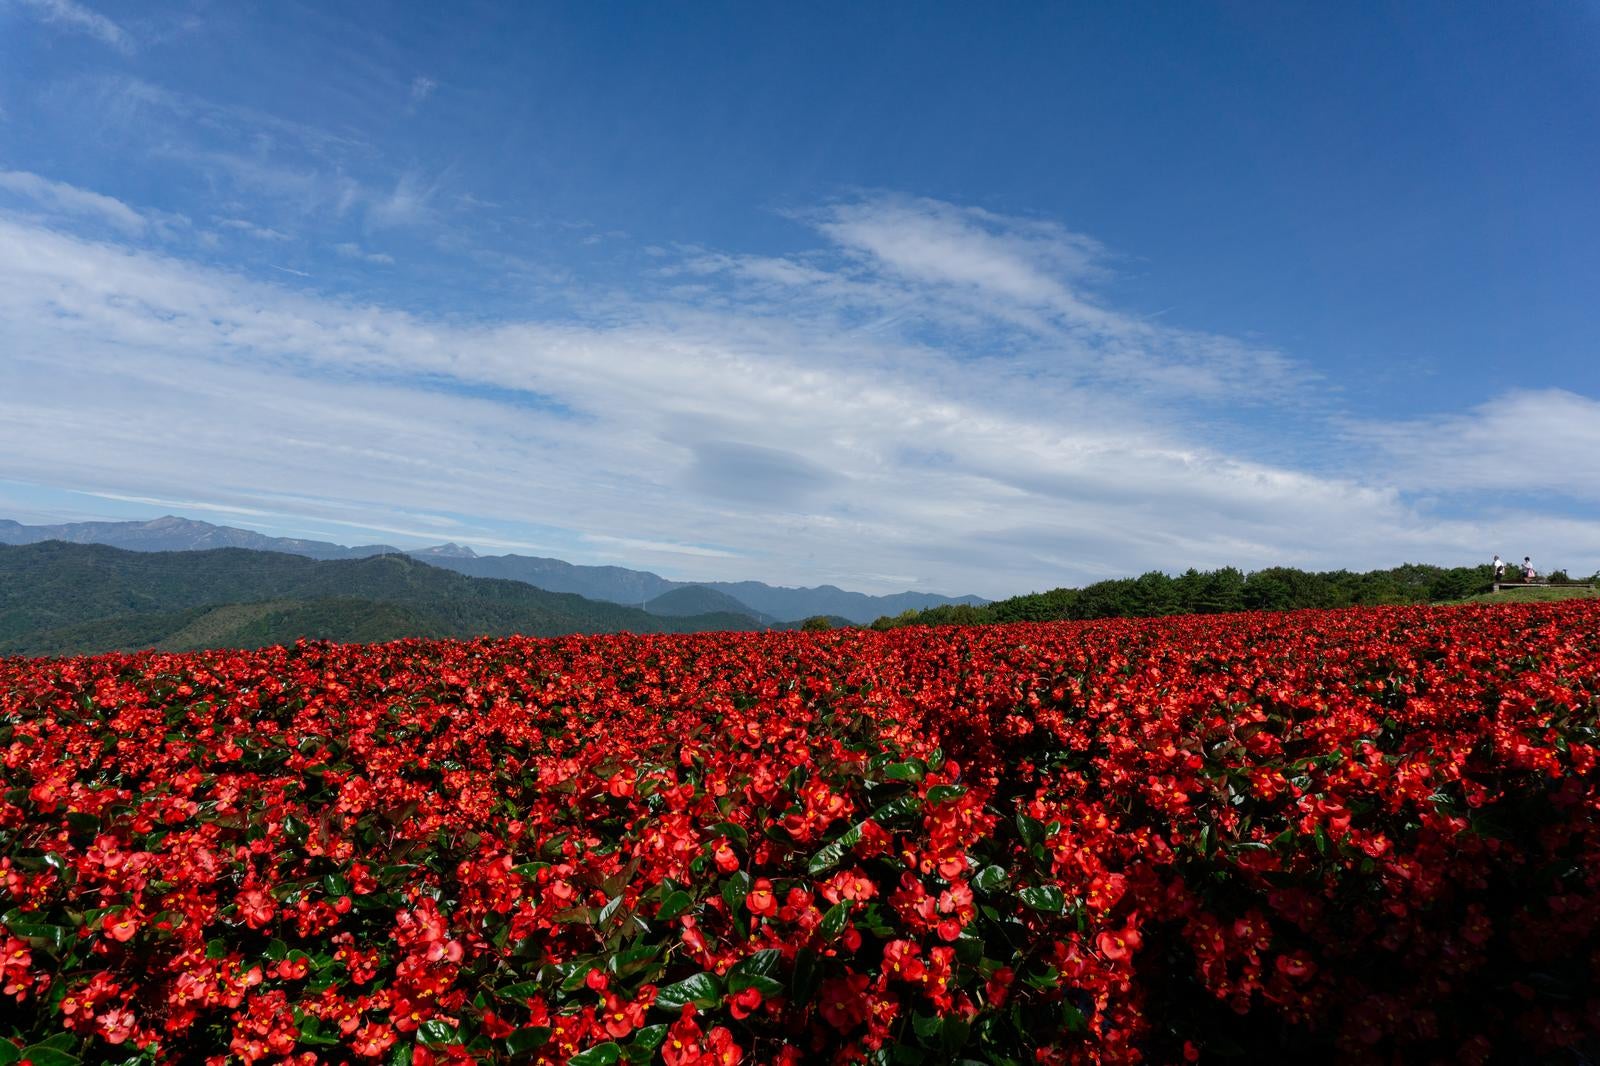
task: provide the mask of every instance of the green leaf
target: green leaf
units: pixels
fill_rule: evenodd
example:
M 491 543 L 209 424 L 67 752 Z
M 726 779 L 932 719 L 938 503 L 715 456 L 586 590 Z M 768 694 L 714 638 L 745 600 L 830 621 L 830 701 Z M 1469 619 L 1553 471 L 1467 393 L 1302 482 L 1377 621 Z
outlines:
M 529 1027 L 515 1031 L 506 1038 L 506 1046 L 513 1056 L 524 1056 L 549 1042 L 552 1031 L 549 1027 Z
M 589 972 L 594 969 L 593 961 L 584 961 L 570 964 L 571 968 L 567 973 L 560 986 L 561 992 L 571 992 L 583 986 Z
M 568 1060 L 569 1066 L 614 1066 L 622 1056 L 622 1049 L 617 1043 L 608 1041 L 588 1049 L 573 1056 Z
M 809 874 L 815 876 L 838 864 L 846 852 L 859 842 L 862 836 L 862 827 L 858 824 L 845 831 L 839 838 L 820 849 L 810 860 L 807 868 Z
M 418 1034 L 423 1043 L 433 1046 L 456 1044 L 460 1043 L 460 1035 L 458 1030 L 453 1026 L 443 1021 L 434 1019 L 423 1023 L 418 1030 Z
M 712 826 L 710 832 L 724 836 L 734 843 L 743 848 L 748 846 L 748 833 L 744 828 L 731 822 L 723 821 Z
M 881 824 L 889 822 L 898 817 L 914 815 L 920 812 L 923 802 L 920 797 L 908 794 L 893 800 L 874 810 L 871 816 L 871 820 Z
M 750 889 L 753 880 L 747 872 L 740 870 L 732 874 L 723 883 L 721 889 L 721 896 L 732 914 L 737 917 Z
M 1019 834 L 1025 844 L 1031 847 L 1044 839 L 1044 824 L 1018 810 L 1016 817 L 1016 823 Z
M 816 952 L 809 948 L 802 948 L 796 953 L 790 983 L 790 1000 L 799 1003 L 808 1003 L 814 996 L 821 981 L 821 973 Z
M 668 1034 L 669 1026 L 663 1023 L 640 1028 L 636 1033 L 633 1041 L 624 1049 L 624 1053 L 630 1063 L 642 1065 L 651 1061 L 654 1057 L 655 1053 L 664 1043 Z
M 411 1066 L 413 1061 L 415 1044 L 407 1042 L 397 1045 L 392 1052 L 389 1060 L 390 1066 Z
M 522 1002 L 540 993 L 541 987 L 538 981 L 523 981 L 504 986 L 496 991 L 496 995 L 500 998 L 517 1002 Z
M 1058 914 L 1062 912 L 1065 906 L 1065 898 L 1061 889 L 1054 886 L 1040 886 L 1021 889 L 1017 896 L 1028 906 L 1038 911 Z
M 597 917 L 597 924 L 603 925 L 607 923 L 620 907 L 624 899 L 623 895 L 619 894 L 607 902 L 601 909 Z
M 723 995 L 723 985 L 719 978 L 707 971 L 659 989 L 653 1005 L 675 1013 L 687 1003 L 692 1003 L 702 1009 L 710 1009 L 718 1005 Z
M 18 1060 L 26 1059 L 32 1062 L 33 1066 L 76 1066 L 81 1062 L 77 1055 L 43 1044 L 36 1044 L 22 1050 Z
M 765 949 L 753 953 L 732 966 L 729 972 L 733 974 L 747 974 L 763 976 L 770 976 L 778 971 L 782 960 L 782 952 L 777 949 Z
M 6 926 L 11 934 L 29 942 L 30 946 L 51 952 L 58 955 L 68 943 L 77 939 L 71 931 L 64 927 L 48 924 L 28 922 L 7 921 Z
M 694 903 L 693 897 L 680 889 L 669 894 L 662 902 L 656 916 L 657 920 L 666 921 L 678 917 L 688 910 Z
M 765 997 L 781 994 L 786 986 L 774 976 L 778 971 L 782 958 L 782 952 L 776 949 L 767 949 L 757 952 L 736 964 L 728 971 L 727 984 L 729 993 L 736 993 L 749 988 L 756 988 Z
M 320 1019 L 308 1014 L 300 1023 L 298 1039 L 298 1043 L 314 1046 L 329 1046 L 341 1043 L 341 1036 L 322 1032 Z
M 1051 990 L 1060 987 L 1060 972 L 1053 966 L 1047 966 L 1042 972 L 1024 974 L 1022 978 L 1023 982 L 1031 987 L 1041 990 Z
M 818 930 L 823 941 L 831 941 L 841 933 L 848 922 L 852 904 L 847 900 L 842 900 L 837 904 L 833 905 L 824 915 L 819 925 Z
M 960 785 L 942 784 L 931 787 L 927 793 L 927 802 L 937 804 L 965 795 L 967 791 L 966 786 Z
M 920 758 L 905 761 L 893 763 L 884 768 L 883 774 L 886 779 L 914 782 L 920 782 L 926 774 L 926 766 Z
M 651 963 L 660 953 L 665 945 L 659 943 L 638 944 L 609 956 L 606 961 L 606 969 L 614 974 L 625 977 L 633 975 Z
M 1003 868 L 997 865 L 991 865 L 978 871 L 972 878 L 972 886 L 978 890 L 987 893 L 1002 889 L 1008 882 L 1008 876 Z

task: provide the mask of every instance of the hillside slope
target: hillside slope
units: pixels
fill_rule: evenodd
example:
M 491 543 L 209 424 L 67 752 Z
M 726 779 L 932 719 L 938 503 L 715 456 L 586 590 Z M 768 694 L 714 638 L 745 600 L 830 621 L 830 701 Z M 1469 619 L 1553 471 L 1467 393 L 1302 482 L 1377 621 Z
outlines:
M 693 585 L 671 590 L 645 603 L 644 610 L 657 616 L 684 617 L 710 613 L 733 613 L 746 615 L 763 624 L 773 624 L 777 620 L 752 608 L 721 591 L 702 585 Z
M 667 618 L 630 608 L 537 589 L 519 582 L 470 578 L 395 554 L 356 560 L 317 561 L 293 555 L 235 549 L 200 552 L 131 552 L 102 546 L 49 542 L 0 548 L 0 653 L 55 654 L 138 647 L 243 646 L 276 643 L 302 636 L 352 640 L 382 640 L 408 636 L 545 635 L 606 631 L 667 632 L 761 628 L 750 616 L 730 612 Z
M 23 545 L 55 540 L 83 544 L 98 544 L 138 551 L 199 551 L 230 547 L 280 552 L 318 559 L 355 559 L 400 551 L 389 545 L 366 545 L 350 547 L 323 541 L 268 536 L 247 530 L 168 515 L 148 521 L 87 522 L 31 526 L 0 518 L 0 544 Z
M 671 580 L 651 572 L 616 566 L 577 565 L 555 558 L 514 555 L 484 556 L 454 542 L 404 552 L 420 561 L 469 576 L 519 581 L 547 591 L 573 594 L 634 608 L 678 589 L 699 587 L 717 590 L 739 602 L 741 612 L 787 622 L 825 614 L 863 624 L 884 615 L 943 606 L 983 604 L 989 602 L 975 596 L 951 597 L 931 593 L 911 592 L 874 596 L 827 586 L 791 588 L 756 582 L 692 582 Z M 168 515 L 149 521 L 85 522 L 32 526 L 0 518 L 0 544 L 23 545 L 53 540 L 101 544 L 137 551 L 200 551 L 229 547 L 286 553 L 325 560 L 366 558 L 400 551 L 388 545 L 345 546 L 325 541 L 272 537 L 252 531 Z

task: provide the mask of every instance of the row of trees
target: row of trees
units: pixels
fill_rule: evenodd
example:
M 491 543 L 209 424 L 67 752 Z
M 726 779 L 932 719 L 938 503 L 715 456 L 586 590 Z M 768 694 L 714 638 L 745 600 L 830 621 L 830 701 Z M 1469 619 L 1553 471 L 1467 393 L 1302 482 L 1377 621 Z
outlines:
M 1153 571 L 1136 578 L 1106 580 L 1078 589 L 1062 588 L 1019 596 L 982 606 L 946 605 L 879 618 L 872 627 L 881 630 L 907 625 L 979 624 L 1001 622 L 1072 620 L 1260 610 L 1275 610 L 1450 601 L 1489 591 L 1494 577 L 1489 566 L 1447 568 L 1409 563 L 1397 568 L 1360 573 L 1347 571 L 1310 572 L 1279 566 L 1247 574 L 1232 567 L 1206 572 L 1191 569 L 1176 577 Z M 1566 573 L 1552 572 L 1550 581 L 1566 582 Z

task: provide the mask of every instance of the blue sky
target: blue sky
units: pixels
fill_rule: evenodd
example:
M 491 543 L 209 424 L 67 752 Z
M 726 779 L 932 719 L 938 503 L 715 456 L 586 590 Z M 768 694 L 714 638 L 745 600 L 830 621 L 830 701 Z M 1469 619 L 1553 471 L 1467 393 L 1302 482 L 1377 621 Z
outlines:
M 1495 550 L 1588 572 L 1600 567 L 1600 253 L 1600 7 L 1589 3 L 1509 5 L 447 5 L 128 4 L 0 0 L 0 511 L 28 521 L 182 513 L 274 532 L 406 545 L 442 541 L 650 568 L 674 576 L 1002 594 L 1154 568 L 1473 562 Z

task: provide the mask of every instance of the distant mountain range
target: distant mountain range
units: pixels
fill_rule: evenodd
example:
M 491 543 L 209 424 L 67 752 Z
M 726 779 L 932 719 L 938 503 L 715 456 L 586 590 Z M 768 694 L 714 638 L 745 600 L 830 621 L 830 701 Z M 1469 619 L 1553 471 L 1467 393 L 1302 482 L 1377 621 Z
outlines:
M 142 552 L 57 541 L 0 547 L 0 654 L 55 655 L 143 648 L 178 650 L 287 643 L 302 637 L 365 642 L 414 637 L 466 637 L 515 634 L 550 636 L 579 632 L 678 632 L 762 629 L 764 625 L 744 611 L 652 612 L 534 588 L 519 582 L 466 577 L 396 553 L 349 560 L 317 560 L 289 554 L 234 548 L 187 552 Z
M 989 601 L 975 596 L 950 597 L 913 591 L 876 597 L 827 585 L 809 588 L 774 587 L 760 582 L 685 582 L 668 580 L 654 573 L 612 566 L 575 565 L 558 559 L 517 555 L 485 556 L 453 543 L 407 552 L 389 545 L 344 546 L 321 541 L 271 537 L 240 529 L 167 515 L 148 522 L 92 522 L 31 526 L 0 519 L 0 544 L 23 545 L 51 540 L 100 544 L 136 551 L 199 551 L 227 547 L 286 553 L 321 560 L 350 560 L 388 554 L 407 554 L 428 564 L 471 576 L 517 581 L 551 592 L 571 593 L 591 599 L 643 608 L 659 615 L 674 615 L 683 600 L 667 600 L 665 610 L 654 610 L 651 603 L 676 590 L 700 588 L 715 591 L 739 604 L 747 615 L 756 620 L 794 622 L 821 614 L 864 624 L 882 616 L 953 604 L 981 605 Z M 729 603 L 702 598 L 702 603 Z
M 387 545 L 343 546 L 327 542 L 265 536 L 251 531 L 172 516 L 165 516 L 150 521 L 90 522 L 29 526 L 7 519 L 0 519 L 0 544 L 21 545 L 53 540 L 82 544 L 101 544 L 133 551 L 201 551 L 228 547 L 280 552 L 324 560 L 364 558 L 384 554 L 400 554 L 400 549 Z

